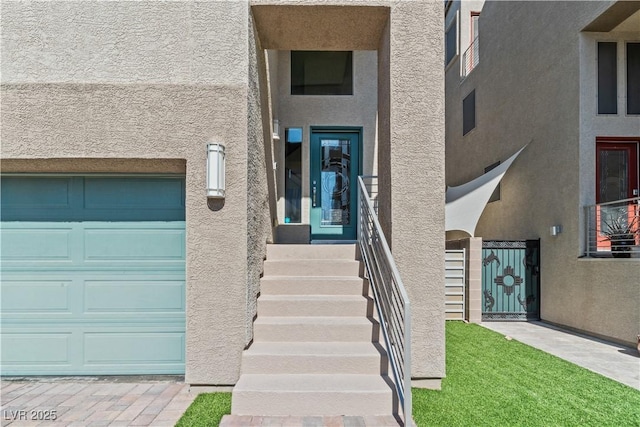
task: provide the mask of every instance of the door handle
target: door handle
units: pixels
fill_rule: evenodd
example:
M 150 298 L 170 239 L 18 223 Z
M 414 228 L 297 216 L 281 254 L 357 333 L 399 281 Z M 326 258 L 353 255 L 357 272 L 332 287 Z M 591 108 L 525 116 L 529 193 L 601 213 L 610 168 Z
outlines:
M 314 179 L 312 189 L 312 207 L 317 207 L 317 189 L 316 182 Z

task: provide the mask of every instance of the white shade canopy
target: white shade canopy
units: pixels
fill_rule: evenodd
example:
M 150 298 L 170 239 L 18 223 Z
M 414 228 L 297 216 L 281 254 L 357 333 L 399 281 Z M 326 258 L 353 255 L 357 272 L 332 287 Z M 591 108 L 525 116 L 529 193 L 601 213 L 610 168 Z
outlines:
M 526 145 L 509 158 L 490 171 L 471 181 L 459 186 L 451 187 L 447 187 L 446 194 L 445 217 L 445 231 L 459 230 L 467 233 L 473 237 L 479 220 L 482 213 L 492 194 L 500 182 L 502 178 L 513 162 L 526 147 Z

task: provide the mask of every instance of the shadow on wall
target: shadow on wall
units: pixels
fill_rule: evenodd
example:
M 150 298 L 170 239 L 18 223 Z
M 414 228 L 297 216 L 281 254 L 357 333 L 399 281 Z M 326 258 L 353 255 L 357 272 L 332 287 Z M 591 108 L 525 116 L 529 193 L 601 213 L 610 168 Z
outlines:
M 225 203 L 225 199 L 208 199 L 207 202 L 208 208 L 212 211 L 218 211 L 222 209 L 224 207 Z

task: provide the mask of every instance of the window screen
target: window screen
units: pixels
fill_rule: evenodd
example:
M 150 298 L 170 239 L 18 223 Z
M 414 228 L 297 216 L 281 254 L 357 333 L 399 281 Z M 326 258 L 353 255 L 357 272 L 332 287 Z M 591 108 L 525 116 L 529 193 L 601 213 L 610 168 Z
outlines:
M 626 81 L 627 89 L 627 114 L 640 114 L 640 43 L 628 43 L 627 46 L 627 83 Z
M 475 89 L 465 97 L 463 101 L 463 135 L 465 135 L 470 131 L 475 128 L 476 124 L 475 95 Z
M 617 114 L 617 58 L 616 56 L 617 42 L 598 42 L 598 114 Z
M 353 80 L 352 51 L 291 51 L 291 95 L 353 95 Z

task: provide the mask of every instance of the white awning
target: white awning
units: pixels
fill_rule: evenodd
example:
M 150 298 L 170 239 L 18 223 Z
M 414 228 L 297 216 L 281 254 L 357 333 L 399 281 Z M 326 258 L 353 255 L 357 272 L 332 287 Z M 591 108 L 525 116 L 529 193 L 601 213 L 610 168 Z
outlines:
M 445 230 L 448 231 L 458 230 L 466 232 L 473 237 L 478 222 L 482 213 L 492 194 L 506 172 L 517 157 L 526 147 L 526 145 L 505 161 L 490 171 L 475 179 L 462 185 L 454 187 L 448 187 L 446 191 L 445 220 Z

